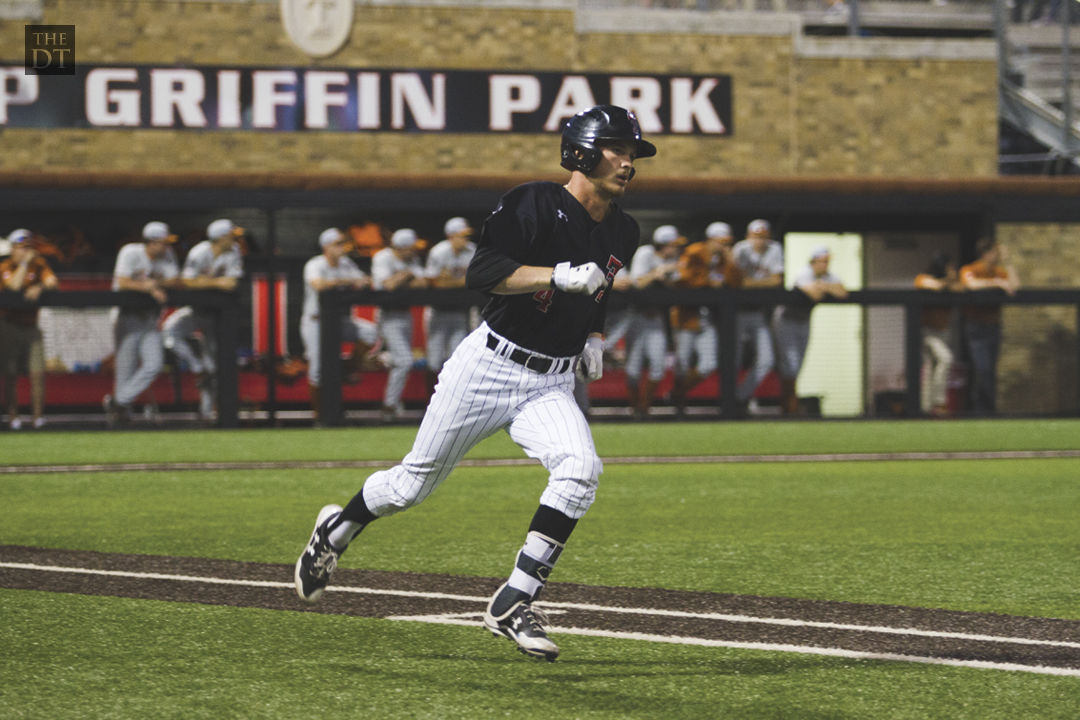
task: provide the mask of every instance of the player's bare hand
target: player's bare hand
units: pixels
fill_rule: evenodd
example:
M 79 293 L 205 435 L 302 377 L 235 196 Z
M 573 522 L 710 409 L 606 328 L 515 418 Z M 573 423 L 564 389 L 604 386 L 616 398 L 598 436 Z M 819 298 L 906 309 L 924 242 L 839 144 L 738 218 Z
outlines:
M 591 336 L 586 340 L 586 344 L 580 355 L 577 370 L 585 382 L 590 383 L 600 379 L 603 373 L 603 339 L 596 336 Z
M 160 304 L 165 304 L 167 300 L 167 296 L 164 290 L 156 286 L 152 286 L 147 292 Z
M 568 261 L 555 266 L 552 276 L 552 282 L 556 288 L 565 292 L 580 293 L 591 295 L 598 291 L 606 282 L 606 276 L 596 263 L 591 262 L 583 265 L 572 266 Z

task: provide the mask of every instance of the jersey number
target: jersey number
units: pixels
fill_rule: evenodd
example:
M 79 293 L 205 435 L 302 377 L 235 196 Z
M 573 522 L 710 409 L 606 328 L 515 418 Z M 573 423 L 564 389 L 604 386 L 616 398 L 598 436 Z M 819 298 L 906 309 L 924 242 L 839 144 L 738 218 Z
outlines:
M 555 291 L 550 289 L 538 291 L 532 296 L 537 305 L 537 309 L 541 312 L 546 313 L 550 307 L 554 296 Z

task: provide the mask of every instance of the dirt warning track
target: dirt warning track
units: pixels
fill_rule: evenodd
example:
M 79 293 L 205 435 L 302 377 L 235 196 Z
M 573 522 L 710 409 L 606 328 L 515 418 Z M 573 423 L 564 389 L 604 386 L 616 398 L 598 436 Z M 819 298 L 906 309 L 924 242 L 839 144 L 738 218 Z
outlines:
M 1080 677 L 1080 621 L 899 607 L 644 588 L 620 588 L 551 583 L 538 604 L 550 615 L 552 636 L 577 634 L 643 641 L 744 648 L 845 657 L 941 664 Z M 0 587 L 6 588 L 382 618 L 401 621 L 477 626 L 485 603 L 502 579 L 341 569 L 321 602 L 311 607 L 299 601 L 292 586 L 292 566 L 205 559 L 54 550 L 17 546 L 0 546 Z

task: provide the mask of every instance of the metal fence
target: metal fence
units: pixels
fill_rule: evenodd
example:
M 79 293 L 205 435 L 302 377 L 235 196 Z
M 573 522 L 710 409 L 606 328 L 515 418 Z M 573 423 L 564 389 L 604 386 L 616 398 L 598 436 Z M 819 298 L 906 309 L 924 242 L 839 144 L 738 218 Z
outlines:
M 1027 307 L 1058 306 L 1076 321 L 1045 331 L 1054 334 L 1058 358 L 1042 358 L 1040 374 L 1050 365 L 1067 370 L 1053 379 L 1056 385 L 1040 391 L 1057 394 L 1047 402 L 1058 409 L 1046 414 L 1080 415 L 1080 290 L 1023 290 L 1010 297 L 998 292 L 936 293 L 914 290 L 867 290 L 852 292 L 846 300 L 825 300 L 818 306 L 847 305 L 863 308 L 891 306 L 903 309 L 904 323 L 882 351 L 903 353 L 903 383 L 888 399 L 896 405 L 884 414 L 917 417 L 923 414 L 920 404 L 923 367 L 921 316 L 926 305 Z M 274 365 L 260 368 L 241 367 L 238 356 L 241 303 L 233 292 L 170 291 L 169 305 L 189 305 L 212 312 L 216 316 L 218 387 L 216 426 L 279 424 L 286 417 L 308 422 L 311 418 L 307 395 L 284 392 L 284 383 L 305 383 L 304 378 L 283 378 Z M 742 369 L 736 366 L 736 317 L 741 307 L 808 303 L 798 291 L 772 290 L 656 290 L 612 293 L 609 308 L 668 308 L 675 305 L 708 307 L 718 329 L 719 368 L 695 402 L 696 416 L 718 418 L 741 417 L 734 393 L 723 390 L 734 387 Z M 378 421 L 379 396 L 370 389 L 365 399 L 346 392 L 340 323 L 323 323 L 321 327 L 321 387 L 322 423 L 327 425 L 360 424 Z M 331 291 L 322 293 L 320 313 L 323 318 L 340 316 L 356 305 L 380 307 L 421 307 L 427 305 L 467 307 L 481 305 L 484 297 L 467 290 L 411 290 L 392 293 L 369 291 Z M 68 372 L 67 382 L 80 390 L 69 397 L 50 392 L 46 413 L 68 412 L 86 426 L 100 423 L 100 395 L 110 388 L 111 374 L 107 368 Z M 115 307 L 156 308 L 149 296 L 134 292 L 56 291 L 42 294 L 40 307 L 82 309 Z M 156 390 L 166 422 L 183 425 L 193 417 L 191 397 L 183 389 L 192 385 L 181 368 L 172 368 Z M 626 418 L 626 394 L 620 384 L 609 379 L 608 389 L 595 399 L 598 411 L 608 406 L 607 417 Z M 0 293 L 0 309 L 30 306 L 15 293 Z M 422 391 L 411 399 L 414 412 L 404 422 L 416 421 L 427 400 Z M 863 411 L 854 415 L 864 417 L 882 413 L 874 399 L 865 398 Z M 375 389 L 386 374 L 374 371 L 367 376 Z M 87 402 L 84 395 L 94 387 L 100 390 Z M 611 367 L 612 377 L 618 377 L 618 367 Z M 864 354 L 870 350 L 863 335 Z

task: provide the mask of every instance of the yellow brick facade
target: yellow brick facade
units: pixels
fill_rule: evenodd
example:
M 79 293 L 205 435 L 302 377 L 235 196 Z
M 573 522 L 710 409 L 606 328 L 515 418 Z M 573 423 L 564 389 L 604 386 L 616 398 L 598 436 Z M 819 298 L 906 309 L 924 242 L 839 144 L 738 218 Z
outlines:
M 672 33 L 578 33 L 572 9 L 359 5 L 346 47 L 330 58 L 310 59 L 287 39 L 276 2 L 182 2 L 163 0 L 49 0 L 41 23 L 76 25 L 79 63 L 272 66 L 291 68 L 421 68 L 727 74 L 733 78 L 734 136 L 722 138 L 663 136 L 655 138 L 664 150 L 650 165 L 650 177 L 869 175 L 943 177 L 993 176 L 996 172 L 997 103 L 994 62 L 983 61 L 800 56 L 794 35 L 739 35 Z M 5 129 L 0 170 L 184 170 L 188 171 L 259 170 L 271 172 L 550 173 L 551 138 L 537 135 L 500 136 L 496 142 L 482 136 L 385 133 L 270 133 L 114 130 L 51 130 Z M 12 63 L 21 60 L 23 21 L 0 21 L 0 59 Z
M 1075 411 L 1077 394 L 1077 326 L 1079 309 L 1074 306 L 1011 306 L 1003 312 L 1003 347 L 999 370 L 999 401 L 1002 412 L 1048 414 Z M 1080 271 L 1077 249 L 1080 245 L 1080 224 L 1041 223 L 1037 224 L 999 224 L 996 229 L 997 239 L 1007 247 L 1022 282 L 1027 288 L 1059 288 L 1076 287 Z

